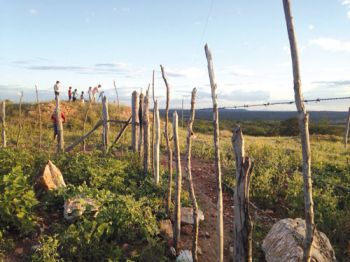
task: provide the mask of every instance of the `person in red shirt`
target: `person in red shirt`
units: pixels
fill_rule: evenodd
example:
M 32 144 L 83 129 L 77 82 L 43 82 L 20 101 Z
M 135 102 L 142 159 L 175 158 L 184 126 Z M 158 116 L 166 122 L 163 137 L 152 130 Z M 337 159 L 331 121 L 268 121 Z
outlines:
M 69 102 L 71 102 L 72 98 L 72 88 L 70 85 L 68 92 Z
M 58 134 L 58 125 L 57 116 L 56 118 L 57 114 L 56 108 L 52 113 L 51 118 L 51 119 L 53 123 L 54 134 L 54 138 L 55 140 Z M 66 118 L 63 112 L 61 110 L 61 119 L 64 124 L 66 122 Z

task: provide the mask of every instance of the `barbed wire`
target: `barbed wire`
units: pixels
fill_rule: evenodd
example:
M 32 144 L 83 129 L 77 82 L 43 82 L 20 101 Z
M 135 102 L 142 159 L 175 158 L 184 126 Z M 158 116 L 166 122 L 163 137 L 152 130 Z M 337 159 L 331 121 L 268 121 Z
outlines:
M 257 104 L 248 104 L 229 106 L 219 107 L 219 109 L 236 109 L 241 108 L 260 107 L 266 107 L 276 105 L 290 105 L 295 103 L 295 101 L 285 101 L 283 102 L 269 102 Z M 305 103 L 309 103 L 316 102 L 316 103 L 324 101 L 346 100 L 350 99 L 350 96 L 346 96 L 348 97 L 338 97 L 324 98 L 308 99 L 304 99 L 303 102 Z M 205 110 L 212 109 L 212 107 L 208 107 L 206 108 L 200 108 L 196 110 Z

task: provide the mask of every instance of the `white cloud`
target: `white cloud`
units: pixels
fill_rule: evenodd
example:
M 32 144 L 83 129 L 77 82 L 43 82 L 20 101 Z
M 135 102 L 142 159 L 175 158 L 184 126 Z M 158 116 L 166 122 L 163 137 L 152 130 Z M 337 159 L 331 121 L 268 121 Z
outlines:
M 231 75 L 247 77 L 248 76 L 253 76 L 255 75 L 253 71 L 249 69 L 241 67 L 242 66 L 232 65 L 234 66 L 229 66 L 225 68 L 222 71 L 222 73 L 230 74 Z
M 331 38 L 318 38 L 310 40 L 309 44 L 312 45 L 317 46 L 324 50 L 334 52 L 350 52 L 350 41 L 342 41 L 337 39 Z
M 350 0 L 342 0 L 341 3 L 343 5 L 347 7 L 348 8 L 347 15 L 347 16 L 350 20 Z
M 28 12 L 30 15 L 35 15 L 39 12 L 37 10 L 32 8 L 33 9 L 29 9 Z
M 340 3 L 342 3 L 342 5 L 350 5 L 350 0 L 344 0 Z
M 315 25 L 312 24 L 308 25 L 308 29 L 311 30 L 315 29 L 314 28 L 314 26 Z
M 177 69 L 169 69 L 167 70 L 167 74 L 172 77 L 183 77 L 191 79 L 197 79 L 203 76 L 205 73 L 202 69 L 195 67 L 187 67 L 189 68 L 179 70 Z

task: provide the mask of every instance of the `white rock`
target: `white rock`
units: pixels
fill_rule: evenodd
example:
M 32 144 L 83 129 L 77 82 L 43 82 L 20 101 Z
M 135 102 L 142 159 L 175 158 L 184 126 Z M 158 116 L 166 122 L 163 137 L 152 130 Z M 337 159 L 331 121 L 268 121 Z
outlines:
M 181 222 L 185 224 L 194 224 L 193 215 L 193 208 L 187 207 L 182 207 L 181 210 Z M 199 221 L 204 221 L 204 215 L 202 211 L 198 209 L 198 213 Z
M 65 201 L 64 206 L 64 218 L 68 220 L 69 221 L 73 220 L 81 216 L 86 212 L 93 213 L 94 217 L 98 215 L 99 206 L 97 202 L 93 199 L 78 196 L 73 198 L 72 198 Z
M 306 228 L 304 220 L 299 218 L 294 219 L 286 218 L 275 223 L 263 241 L 262 248 L 265 254 L 266 262 L 294 262 L 302 261 L 303 253 L 303 243 L 304 241 Z M 311 254 L 311 261 L 316 262 L 331 262 L 336 261 L 335 253 L 327 237 L 324 233 L 315 230 L 315 234 Z
M 176 262 L 193 262 L 192 256 L 192 252 L 188 250 L 182 250 L 179 255 L 176 259 Z

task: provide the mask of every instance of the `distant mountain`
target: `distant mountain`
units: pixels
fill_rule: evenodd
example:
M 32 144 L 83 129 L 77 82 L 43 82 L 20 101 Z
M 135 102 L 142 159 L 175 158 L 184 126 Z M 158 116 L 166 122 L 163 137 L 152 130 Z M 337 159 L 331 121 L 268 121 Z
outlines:
M 225 120 L 236 120 L 241 121 L 248 120 L 246 121 L 261 120 L 275 120 L 279 121 L 289 119 L 297 116 L 297 111 L 253 111 L 242 109 L 220 109 L 219 111 L 220 119 Z M 345 123 L 347 116 L 348 112 L 330 111 L 310 111 L 310 120 L 317 122 L 321 120 L 327 120 L 332 123 Z M 196 110 L 196 118 L 201 119 L 208 120 L 212 120 L 212 111 L 213 110 L 209 109 Z M 189 114 L 189 110 L 184 110 L 184 116 L 186 119 Z M 164 116 L 165 110 L 160 110 L 160 114 Z M 181 116 L 181 109 L 177 109 L 180 118 Z M 174 110 L 170 110 L 170 117 Z

